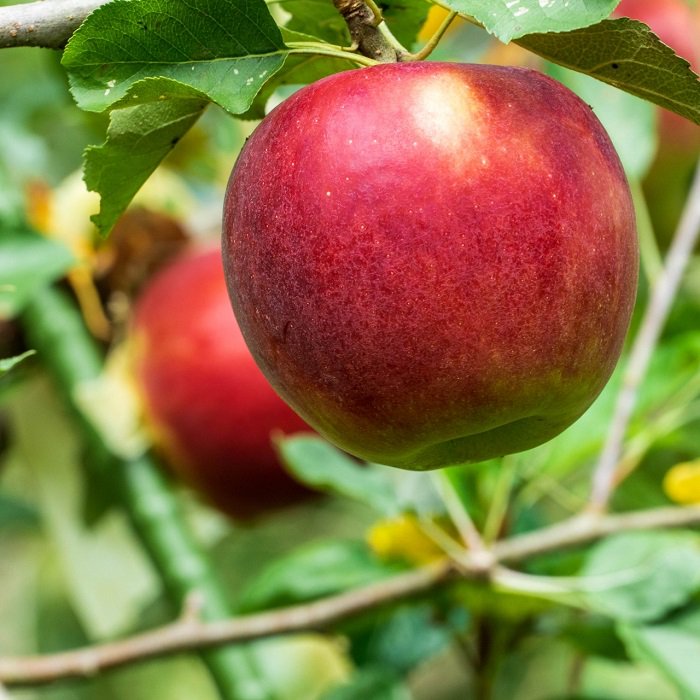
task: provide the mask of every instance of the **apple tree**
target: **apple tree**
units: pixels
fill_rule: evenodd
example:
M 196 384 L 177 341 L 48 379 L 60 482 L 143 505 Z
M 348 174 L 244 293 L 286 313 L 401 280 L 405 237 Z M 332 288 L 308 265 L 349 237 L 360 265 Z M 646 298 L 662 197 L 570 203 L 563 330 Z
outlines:
M 195 698 L 203 700 L 574 699 L 655 700 L 700 698 L 700 259 L 700 80 L 700 6 L 687 0 L 304 0 L 56 0 L 0 5 L 0 563 L 0 699 Z

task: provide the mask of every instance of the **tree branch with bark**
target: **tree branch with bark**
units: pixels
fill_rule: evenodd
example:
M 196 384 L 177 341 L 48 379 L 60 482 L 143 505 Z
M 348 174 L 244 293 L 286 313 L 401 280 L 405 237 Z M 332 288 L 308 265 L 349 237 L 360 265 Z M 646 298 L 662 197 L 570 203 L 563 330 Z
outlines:
M 57 49 L 63 48 L 72 34 L 92 11 L 109 1 L 107 0 L 52 0 L 0 7 L 0 48 L 7 48 L 24 46 Z
M 700 526 L 700 506 L 663 508 L 613 515 L 584 514 L 540 530 L 499 541 L 490 548 L 491 562 L 485 568 L 483 552 L 466 553 L 457 561 L 446 559 L 349 591 L 307 603 L 254 614 L 207 622 L 198 617 L 197 606 L 189 605 L 178 620 L 148 632 L 121 640 L 55 654 L 0 658 L 0 684 L 7 686 L 35 686 L 70 678 L 89 677 L 108 670 L 162 656 L 304 631 L 325 631 L 346 618 L 383 606 L 426 594 L 442 586 L 468 580 L 480 580 L 508 585 L 513 573 L 504 564 L 516 564 L 537 556 L 583 545 L 617 532 Z

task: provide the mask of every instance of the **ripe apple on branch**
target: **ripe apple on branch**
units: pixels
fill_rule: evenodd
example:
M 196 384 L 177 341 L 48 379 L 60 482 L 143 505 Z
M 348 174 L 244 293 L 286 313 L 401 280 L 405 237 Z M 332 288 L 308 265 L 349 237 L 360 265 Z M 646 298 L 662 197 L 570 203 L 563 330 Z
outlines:
M 253 355 L 275 388 L 319 432 L 346 451 L 368 460 L 411 469 L 427 469 L 486 459 L 531 448 L 555 436 L 579 417 L 600 392 L 618 360 L 635 297 L 638 259 L 633 208 L 623 169 L 607 135 L 589 107 L 565 87 L 529 69 L 414 62 L 389 64 L 337 74 L 298 91 L 264 119 L 244 148 L 230 178 L 224 210 L 224 263 L 234 309 Z

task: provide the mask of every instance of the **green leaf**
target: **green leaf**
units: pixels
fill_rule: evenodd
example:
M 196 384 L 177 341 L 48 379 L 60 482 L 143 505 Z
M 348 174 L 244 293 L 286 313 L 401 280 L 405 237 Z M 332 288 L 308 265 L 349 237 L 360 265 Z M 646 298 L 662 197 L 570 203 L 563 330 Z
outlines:
M 74 263 L 74 258 L 68 249 L 59 243 L 30 232 L 9 232 L 0 230 L 0 319 L 10 318 L 19 313 L 32 296 L 35 290 L 61 277 Z
M 247 112 L 239 117 L 243 119 L 261 119 L 267 114 L 266 106 L 270 98 L 276 90 L 292 85 L 306 85 L 328 75 L 352 68 L 353 66 L 344 60 L 315 55 L 292 55 L 287 58 L 284 68 L 275 75 L 272 80 L 267 83 L 258 94 Z
M 563 433 L 543 445 L 518 456 L 518 471 L 524 483 L 517 498 L 523 506 L 537 501 L 545 494 L 556 494 L 569 492 L 564 486 L 577 471 L 587 482 L 589 471 L 601 448 L 607 433 L 617 394 L 620 388 L 625 363 L 624 358 L 600 396 L 583 416 Z M 675 408 L 679 400 L 686 399 L 698 377 L 697 369 L 700 363 L 700 332 L 686 332 L 664 340 L 655 350 L 650 367 L 640 391 L 627 442 L 653 437 L 656 422 L 667 410 Z M 651 507 L 650 503 L 627 503 L 628 508 Z M 623 483 L 616 496 L 627 488 L 629 479 Z M 582 500 L 575 505 L 581 508 L 584 504 Z
M 616 619 L 634 622 L 646 622 L 656 620 L 672 610 L 686 603 L 693 594 L 700 590 L 700 541 L 696 535 L 682 532 L 638 532 L 620 534 L 606 539 L 592 549 L 580 574 L 587 579 L 584 586 L 586 602 L 594 609 L 607 614 Z
M 640 179 L 645 175 L 655 156 L 657 141 L 655 123 L 656 112 L 650 103 L 613 87 L 591 77 L 550 63 L 547 72 L 572 90 L 587 103 L 591 106 L 610 136 L 626 171 L 630 178 Z
M 349 682 L 323 695 L 322 700 L 366 700 L 370 698 L 374 700 L 411 700 L 412 696 L 398 675 L 390 670 L 381 668 L 369 668 L 361 670 L 352 676 Z
M 307 55 L 288 55 L 283 67 L 267 82 L 256 96 L 249 110 L 239 117 L 246 119 L 262 119 L 266 113 L 266 106 L 270 98 L 275 91 L 286 86 L 299 85 L 305 85 L 332 74 L 353 68 L 352 64 L 345 60 L 332 58 L 327 56 L 309 54 Z M 306 42 L 318 41 L 317 37 L 283 28 L 282 33 L 285 41 Z
M 255 579 L 241 598 L 239 608 L 244 612 L 264 609 L 311 600 L 372 583 L 395 573 L 397 568 L 381 562 L 375 558 L 365 543 L 356 541 L 328 541 L 307 546 L 273 563 Z
M 620 633 L 631 656 L 645 663 L 653 665 L 675 684 L 688 700 L 700 697 L 700 667 L 697 662 L 700 657 L 700 610 L 695 608 L 683 612 L 660 624 L 647 626 L 620 625 Z
M 263 0 L 221 0 L 215 4 L 207 0 L 191 0 L 186 3 L 164 3 L 157 0 L 114 0 L 92 12 L 70 40 L 64 52 L 63 64 L 69 73 L 72 92 L 79 106 L 86 110 L 103 111 L 122 99 L 135 83 L 148 77 L 165 77 L 189 87 L 235 114 L 245 111 L 264 82 L 282 65 L 286 51 L 281 35 Z
M 381 0 L 378 3 L 387 24 L 398 41 L 410 49 L 415 42 L 420 31 L 426 20 L 431 5 L 423 0 Z
M 29 350 L 16 356 L 0 359 L 0 378 L 18 364 L 29 357 L 35 354 L 35 350 Z
M 502 624 L 523 623 L 545 613 L 559 603 L 566 603 L 570 601 L 568 596 L 572 591 L 554 590 L 543 587 L 536 593 L 530 589 L 523 591 L 517 590 L 511 587 L 506 588 L 499 584 L 498 589 L 481 585 L 470 581 L 464 581 L 456 591 L 456 597 L 463 609 L 475 617 L 483 616 L 498 619 Z M 546 578 L 542 577 L 538 581 L 557 583 L 557 577 Z M 575 602 L 574 598 L 570 599 Z
M 317 634 L 305 634 L 282 637 L 269 638 L 256 643 L 254 647 L 256 664 L 265 678 L 269 689 L 265 700 L 320 700 L 324 693 L 345 681 L 349 677 L 351 665 L 343 643 L 335 639 Z M 189 700 L 200 700 L 195 696 L 189 696 Z
M 363 465 L 322 439 L 311 436 L 302 435 L 279 439 L 276 443 L 277 448 L 284 464 L 300 481 L 314 488 L 354 499 L 367 504 L 384 514 L 395 514 L 397 507 L 392 482 L 387 472 L 389 468 L 376 465 Z
M 700 123 L 700 82 L 685 59 L 679 57 L 641 22 L 625 18 L 605 20 L 593 26 L 559 34 L 531 34 L 515 42 L 553 62 L 591 76 L 620 89 L 678 113 L 696 123 Z
M 440 4 L 459 13 L 475 19 L 504 43 L 534 32 L 562 32 L 592 25 L 609 16 L 620 0 L 487 0 L 443 0 Z
M 85 153 L 85 182 L 90 190 L 98 192 L 101 197 L 100 213 L 91 218 L 103 234 L 108 233 L 129 204 L 133 197 L 159 164 L 202 114 L 206 104 L 199 95 L 187 87 L 166 79 L 148 79 L 134 85 L 119 103 L 133 101 L 136 105 L 113 110 L 111 114 L 106 143 L 100 146 L 90 146 Z M 163 94 L 164 98 L 156 101 L 149 99 L 157 94 Z
M 10 527 L 33 528 L 40 524 L 40 520 L 38 513 L 34 507 L 27 503 L 0 493 L 0 528 L 5 529 Z
M 360 661 L 363 666 L 369 662 L 385 669 L 392 669 L 400 674 L 406 674 L 446 648 L 452 641 L 454 630 L 448 623 L 436 618 L 435 602 L 431 601 L 421 604 L 406 604 L 393 611 L 387 616 L 376 616 L 371 620 L 372 626 L 367 632 L 367 648 L 362 650 Z M 356 644 L 352 646 L 357 660 Z
M 339 12 L 335 8 L 333 3 L 326 0 L 280 0 L 276 4 L 291 16 L 286 25 L 286 29 L 311 35 L 336 45 L 349 45 L 350 39 L 346 24 Z
M 0 126 L 0 218 L 6 226 L 21 227 L 24 221 L 25 197 L 23 186 L 30 178 L 40 172 L 44 174 L 47 168 L 46 155 L 47 148 L 40 137 L 31 133 L 27 127 L 30 117 L 22 115 L 24 121 L 13 121 L 10 115 L 4 114 Z
M 646 422 L 666 404 L 675 403 L 675 399 L 698 378 L 697 369 L 700 363 L 700 331 L 690 330 L 665 340 L 656 348 L 649 371 L 640 392 L 638 420 L 637 429 L 643 429 Z
M 622 662 L 628 659 L 622 640 L 618 637 L 616 626 L 613 621 L 606 617 L 591 615 L 581 617 L 575 617 L 562 629 L 561 638 L 565 640 L 587 657 L 593 656 Z

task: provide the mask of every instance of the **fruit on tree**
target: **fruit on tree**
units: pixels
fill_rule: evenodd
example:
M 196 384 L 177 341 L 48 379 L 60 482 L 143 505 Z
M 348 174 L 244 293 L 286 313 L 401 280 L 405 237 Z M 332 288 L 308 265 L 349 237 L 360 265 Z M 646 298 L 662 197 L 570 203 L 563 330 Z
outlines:
M 700 152 L 700 126 L 668 110 L 659 109 L 659 144 L 657 156 L 644 184 L 650 213 L 659 240 L 667 242 L 673 234 L 681 213 Z M 685 0 L 622 0 L 615 12 L 617 16 L 625 16 L 645 22 L 660 39 L 688 61 L 696 72 L 700 69 L 700 7 L 693 10 Z
M 271 434 L 275 431 L 287 433 L 308 429 L 304 422 L 277 396 L 252 359 L 231 310 L 224 278 L 219 248 L 187 253 L 157 273 L 137 300 L 130 338 L 132 365 L 154 440 L 175 470 L 225 512 L 238 519 L 246 519 L 304 499 L 310 493 L 282 469 L 271 443 Z
M 421 62 L 386 64 L 333 75 L 300 90 L 270 113 L 247 142 L 231 174 L 224 206 L 224 264 L 233 306 L 249 348 L 275 389 L 317 430 L 349 453 L 382 463 L 416 470 L 485 459 L 534 447 L 561 432 L 584 412 L 608 380 L 621 350 L 635 296 L 638 260 L 634 215 L 627 182 L 611 142 L 589 107 L 570 91 L 544 75 L 522 68 Z

